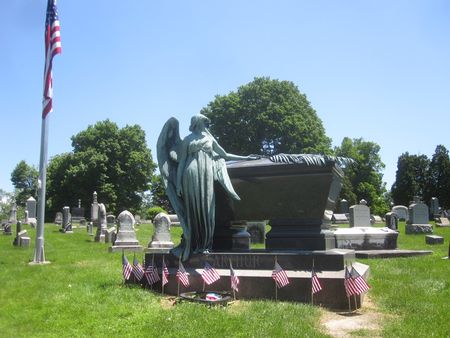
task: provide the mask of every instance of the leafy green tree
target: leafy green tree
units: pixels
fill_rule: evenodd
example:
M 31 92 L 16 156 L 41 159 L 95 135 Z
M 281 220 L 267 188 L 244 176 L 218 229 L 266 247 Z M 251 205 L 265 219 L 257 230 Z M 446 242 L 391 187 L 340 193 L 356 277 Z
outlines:
M 380 146 L 373 142 L 365 141 L 361 138 L 355 139 L 351 139 L 345 136 L 340 146 L 335 148 L 335 155 L 352 158 L 356 162 L 352 165 L 348 166 L 344 170 L 345 174 L 340 197 L 346 199 L 351 204 L 358 203 L 361 199 L 365 199 L 371 208 L 372 213 L 380 215 L 384 215 L 389 209 L 385 184 L 382 180 L 383 176 L 382 172 L 385 166 L 379 154 Z
M 165 210 L 166 210 L 170 213 L 174 213 L 173 208 L 172 208 L 169 200 L 166 194 L 164 184 L 161 175 L 154 175 L 152 182 L 151 190 L 152 200 L 152 207 L 160 207 Z
M 423 197 L 428 180 L 428 173 L 430 162 L 426 155 L 411 155 L 407 152 L 401 155 L 398 159 L 397 166 L 396 179 L 391 189 L 391 194 L 394 204 L 399 205 L 404 205 L 408 206 L 415 196 Z
M 146 144 L 144 131 L 139 125 L 127 126 L 121 129 L 114 123 L 109 120 L 101 121 L 72 137 L 73 152 L 59 155 L 52 158 L 48 167 L 47 200 L 49 209 L 54 213 L 66 205 L 72 206 L 77 204 L 78 199 L 82 200 L 85 206 L 90 205 L 94 190 L 98 195 L 98 201 L 106 204 L 108 212 L 119 213 L 125 209 L 135 212 L 140 210 L 142 199 L 142 193 L 150 189 L 153 173 L 156 167 L 152 159 L 151 152 Z
M 305 95 L 300 93 L 294 83 L 287 81 L 272 80 L 266 77 L 260 77 L 249 83 L 238 88 L 236 92 L 232 92 L 224 96 L 219 95 L 200 112 L 210 118 L 211 122 L 210 130 L 222 146 L 230 153 L 243 154 L 253 154 L 270 155 L 280 153 L 316 153 L 331 154 L 331 140 L 325 135 L 325 131 L 321 121 L 307 99 Z
M 34 167 L 28 164 L 23 160 L 18 163 L 14 169 L 11 174 L 11 179 L 12 183 L 15 188 L 16 200 L 17 204 L 21 205 L 25 204 L 26 200 L 31 196 L 37 199 L 38 182 L 38 178 L 39 174 L 38 170 Z
M 446 208 L 450 208 L 450 162 L 448 150 L 442 145 L 438 145 L 435 150 L 428 168 L 428 178 L 424 193 L 424 199 L 428 202 L 433 197 L 438 197 L 440 205 Z

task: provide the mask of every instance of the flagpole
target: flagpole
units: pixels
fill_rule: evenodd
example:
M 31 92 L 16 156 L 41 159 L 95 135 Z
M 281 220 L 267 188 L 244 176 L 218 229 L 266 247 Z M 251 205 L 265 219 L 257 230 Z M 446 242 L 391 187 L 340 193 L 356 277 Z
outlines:
M 180 294 L 180 278 L 178 275 L 177 280 L 178 280 L 177 291 L 177 295 L 179 298 Z M 180 254 L 179 259 L 179 265 L 178 269 L 180 270 L 181 256 Z
M 350 297 L 347 293 L 347 290 L 346 292 L 348 300 L 349 308 L 349 313 L 351 313 L 352 312 L 351 307 L 351 302 Z M 348 271 L 348 267 L 346 264 L 345 266 L 345 275 L 347 272 Z M 346 274 L 345 276 L 346 279 Z
M 34 256 L 33 263 L 44 264 L 49 262 L 45 260 L 44 241 L 44 230 L 45 208 L 46 184 L 47 153 L 48 143 L 48 115 L 42 119 L 41 130 L 40 160 L 39 169 L 39 180 L 38 199 L 37 222 L 36 235 L 35 248 L 35 252 Z
M 164 270 L 165 264 L 164 255 L 163 255 L 162 270 L 161 268 L 162 274 L 161 278 L 162 290 L 162 295 L 164 295 L 164 272 L 165 274 Z
M 277 286 L 277 282 L 278 281 L 274 280 L 275 286 L 275 297 L 277 302 L 277 292 L 278 288 Z M 277 256 L 275 256 L 275 266 L 277 263 Z
M 312 264 L 311 281 L 311 305 L 314 305 L 313 294 L 314 296 L 313 287 L 313 281 L 314 265 L 314 256 L 312 259 Z
M 155 268 L 154 261 L 154 253 L 152 256 L 152 264 L 153 270 Z M 153 282 L 150 286 L 150 289 L 153 290 Z M 153 274 L 153 271 L 152 272 Z
M 231 259 L 229 259 L 230 267 L 230 285 L 233 292 L 233 297 L 235 301 L 236 299 L 235 290 L 232 285 L 232 277 L 231 272 L 232 264 Z

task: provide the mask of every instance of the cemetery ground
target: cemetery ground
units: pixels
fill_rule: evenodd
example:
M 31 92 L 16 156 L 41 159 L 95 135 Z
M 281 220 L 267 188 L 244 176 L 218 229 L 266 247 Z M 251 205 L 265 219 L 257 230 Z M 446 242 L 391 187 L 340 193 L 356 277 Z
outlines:
M 175 297 L 163 296 L 137 286 L 124 286 L 122 276 L 121 253 L 108 253 L 109 244 L 94 243 L 93 236 L 88 236 L 86 229 L 74 229 L 74 234 L 61 234 L 54 224 L 45 224 L 45 255 L 51 264 L 43 266 L 31 266 L 27 263 L 33 258 L 36 231 L 26 226 L 32 240 L 30 248 L 20 248 L 12 246 L 13 236 L 0 235 L 0 337 L 9 337 L 140 336 L 181 336 L 204 337 L 208 336 L 277 337 L 328 337 L 332 336 L 369 337 L 450 337 L 450 260 L 442 260 L 448 253 L 448 245 L 450 238 L 450 228 L 435 228 L 434 233 L 445 238 L 444 245 L 425 245 L 425 235 L 405 235 L 405 223 L 400 221 L 399 248 L 434 250 L 432 255 L 404 258 L 358 260 L 370 266 L 371 271 L 369 281 L 371 287 L 363 307 L 355 315 L 333 312 L 308 304 L 268 301 L 237 301 L 226 307 L 212 307 L 186 302 L 175 302 Z M 137 227 L 137 238 L 145 247 L 153 232 L 152 224 L 143 224 Z M 181 233 L 181 228 L 171 228 L 175 243 Z M 134 255 L 128 252 L 127 257 L 131 261 Z M 136 255 L 142 261 L 143 253 Z

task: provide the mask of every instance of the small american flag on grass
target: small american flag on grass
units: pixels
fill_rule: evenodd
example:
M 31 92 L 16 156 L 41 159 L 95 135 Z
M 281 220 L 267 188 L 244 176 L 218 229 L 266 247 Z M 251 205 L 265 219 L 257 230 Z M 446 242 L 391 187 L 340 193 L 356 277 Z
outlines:
M 177 271 L 177 277 L 180 282 L 186 287 L 188 287 L 190 284 L 188 275 L 183 265 L 180 260 L 179 265 L 179 267 Z
M 312 273 L 312 278 L 311 276 L 312 284 L 312 293 L 314 294 L 322 290 L 322 286 L 316 273 L 313 268 Z
M 220 275 L 219 274 L 208 262 L 206 262 L 202 274 L 201 273 L 202 278 L 207 285 L 209 285 L 220 279 Z
M 168 276 L 170 275 L 169 272 L 169 271 L 164 261 L 164 257 L 163 256 L 163 260 L 162 275 L 162 285 L 164 285 L 168 283 Z
M 133 265 L 133 273 L 137 281 L 139 281 L 143 278 L 144 274 L 144 271 L 137 258 L 135 257 L 134 256 Z
M 131 265 L 128 261 L 124 254 L 122 256 L 122 267 L 123 275 L 125 280 L 129 280 L 131 276 L 133 269 Z
M 160 280 L 157 267 L 152 265 L 149 265 L 146 269 L 144 273 L 144 275 L 149 285 L 152 285 Z
M 237 292 L 238 292 L 239 279 L 234 270 L 231 264 L 230 265 L 230 275 L 231 289 Z
M 289 284 L 289 280 L 286 272 L 278 263 L 276 260 L 275 263 L 274 269 L 272 273 L 272 277 L 276 283 L 277 287 L 280 288 L 281 288 Z
M 357 291 L 357 294 L 361 294 L 368 291 L 370 288 L 370 287 L 360 274 L 356 271 L 352 265 L 351 268 L 350 274 L 354 284 Z

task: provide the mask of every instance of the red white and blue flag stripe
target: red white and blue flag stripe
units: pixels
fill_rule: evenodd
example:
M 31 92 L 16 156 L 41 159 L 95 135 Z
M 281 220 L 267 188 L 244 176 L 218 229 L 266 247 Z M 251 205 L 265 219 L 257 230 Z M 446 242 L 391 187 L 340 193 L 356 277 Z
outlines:
M 163 257 L 162 277 L 162 285 L 164 285 L 168 283 L 169 270 L 168 269 L 166 265 L 164 260 L 164 256 Z
M 207 262 L 206 261 L 203 272 L 201 274 L 202 278 L 207 285 L 209 285 L 220 279 L 220 276 L 216 269 L 215 269 Z
M 188 287 L 190 284 L 188 275 L 183 265 L 180 260 L 179 265 L 179 267 L 177 271 L 177 277 L 180 282 L 186 287 Z
M 312 278 L 311 276 L 312 285 L 312 293 L 314 294 L 322 290 L 322 286 L 318 277 L 316 273 L 313 268 L 312 273 Z
M 275 263 L 274 269 L 272 273 L 272 277 L 276 283 L 277 288 L 281 288 L 289 284 L 289 280 L 286 272 L 278 263 L 276 260 Z
M 52 62 L 54 56 L 61 53 L 60 25 L 57 12 L 56 0 L 48 0 L 46 17 L 45 28 L 45 57 L 44 80 L 43 105 L 42 118 L 45 119 L 48 113 L 52 112 L 52 100 L 53 96 L 52 79 Z
M 160 280 L 157 267 L 152 265 L 149 265 L 146 269 L 144 273 L 145 278 L 146 278 L 149 285 L 152 285 Z
M 124 254 L 122 256 L 122 269 L 123 275 L 125 280 L 129 280 L 131 276 L 133 269 L 131 265 L 128 261 Z
M 231 264 L 230 265 L 230 275 L 231 289 L 235 291 L 236 292 L 238 292 L 238 287 L 240 282 L 238 277 L 235 272 Z
M 137 281 L 139 281 L 143 278 L 144 274 L 144 271 L 137 258 L 135 257 L 134 256 L 133 265 L 133 273 Z

